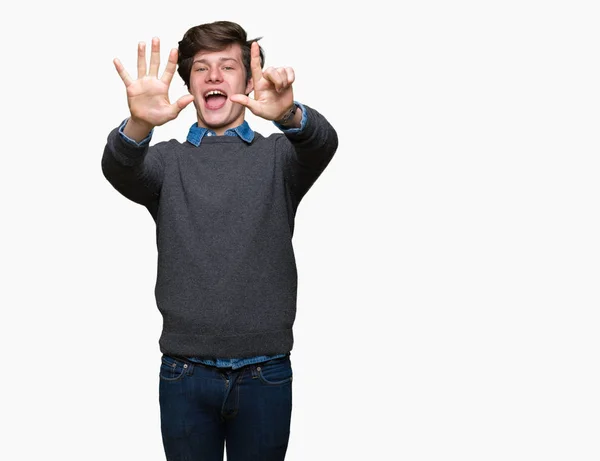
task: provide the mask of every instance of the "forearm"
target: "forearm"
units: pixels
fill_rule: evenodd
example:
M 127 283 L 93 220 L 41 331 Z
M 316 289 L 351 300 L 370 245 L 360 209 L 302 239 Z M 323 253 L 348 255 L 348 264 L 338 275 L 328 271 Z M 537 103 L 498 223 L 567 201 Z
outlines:
M 283 126 L 285 135 L 292 144 L 296 154 L 296 158 L 298 162 L 308 167 L 322 170 L 329 162 L 337 150 L 338 144 L 338 139 L 336 131 L 323 115 L 308 106 L 301 106 L 296 112 L 294 116 L 293 126 Z
M 285 137 L 280 138 L 282 153 L 285 160 L 285 168 L 286 182 L 289 188 L 293 202 L 295 208 L 302 198 L 325 169 L 333 157 L 337 149 L 338 143 L 337 133 L 325 118 L 315 110 L 303 105 L 304 112 L 302 115 L 301 128 L 284 130 Z
M 102 158 L 102 170 L 105 177 L 117 191 L 134 202 L 146 205 L 158 197 L 162 181 L 163 167 L 161 159 L 156 151 L 151 152 L 148 143 L 138 146 L 126 141 L 119 132 L 119 129 L 115 129 L 109 134 Z

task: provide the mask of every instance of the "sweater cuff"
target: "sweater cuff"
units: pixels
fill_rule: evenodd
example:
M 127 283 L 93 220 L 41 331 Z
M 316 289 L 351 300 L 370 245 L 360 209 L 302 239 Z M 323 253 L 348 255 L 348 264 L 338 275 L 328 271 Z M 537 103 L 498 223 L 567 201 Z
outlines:
M 113 129 L 108 140 L 108 145 L 113 155 L 118 162 L 125 166 L 133 166 L 142 162 L 149 147 L 149 137 L 146 138 L 139 143 L 124 135 L 122 131 L 128 119 L 127 119 L 117 128 Z
M 301 125 L 299 128 L 288 128 L 274 121 L 273 120 L 274 125 L 284 133 L 287 134 L 299 133 L 306 127 L 307 119 L 307 112 L 305 108 L 300 102 L 294 101 L 294 102 L 299 108 L 302 112 Z
M 125 135 L 123 131 L 129 119 L 130 118 L 126 118 L 119 127 L 118 131 L 120 136 L 124 141 L 137 147 L 143 147 L 149 145 L 151 139 L 153 134 L 154 129 L 151 130 L 147 137 L 140 141 L 139 143 Z

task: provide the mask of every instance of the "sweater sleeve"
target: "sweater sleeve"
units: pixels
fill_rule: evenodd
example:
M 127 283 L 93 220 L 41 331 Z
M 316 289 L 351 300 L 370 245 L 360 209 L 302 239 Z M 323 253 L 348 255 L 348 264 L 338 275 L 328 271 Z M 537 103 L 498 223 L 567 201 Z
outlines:
M 119 133 L 119 129 L 115 128 L 108 136 L 101 163 L 103 174 L 112 186 L 122 195 L 136 203 L 149 207 L 159 196 L 164 174 L 164 160 L 159 149 L 155 146 L 151 148 L 147 143 L 137 146 L 124 140 Z
M 307 106 L 303 105 L 307 118 L 305 127 L 301 130 L 293 130 L 289 132 L 284 132 L 285 136 L 280 138 L 277 148 L 283 150 L 285 175 L 295 207 L 325 169 L 333 157 L 338 147 L 338 138 L 335 130 L 322 114 Z

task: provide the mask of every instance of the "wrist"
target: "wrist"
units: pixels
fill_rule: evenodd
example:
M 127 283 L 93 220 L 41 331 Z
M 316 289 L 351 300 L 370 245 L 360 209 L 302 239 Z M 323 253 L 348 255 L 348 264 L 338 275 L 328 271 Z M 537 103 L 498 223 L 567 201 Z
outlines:
M 290 108 L 277 120 L 275 120 L 275 122 L 281 125 L 289 125 L 291 121 L 293 121 L 295 115 L 298 109 L 298 105 L 294 102 Z
M 142 121 L 139 121 L 131 117 L 127 122 L 126 126 L 124 127 L 123 132 L 126 136 L 138 142 L 146 138 L 154 127 Z

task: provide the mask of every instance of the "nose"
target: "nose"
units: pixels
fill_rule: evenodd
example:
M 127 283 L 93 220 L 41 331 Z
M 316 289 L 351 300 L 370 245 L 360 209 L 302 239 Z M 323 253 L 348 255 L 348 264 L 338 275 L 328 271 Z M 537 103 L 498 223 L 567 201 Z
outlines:
M 220 70 L 218 66 L 214 66 L 209 69 L 209 70 L 206 75 L 206 81 L 209 82 L 221 82 L 222 80 L 222 76 Z

